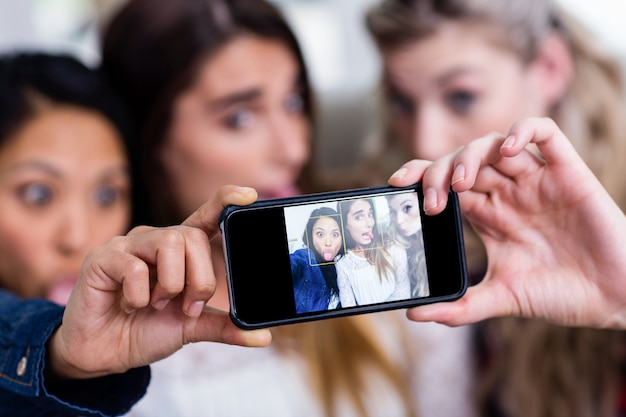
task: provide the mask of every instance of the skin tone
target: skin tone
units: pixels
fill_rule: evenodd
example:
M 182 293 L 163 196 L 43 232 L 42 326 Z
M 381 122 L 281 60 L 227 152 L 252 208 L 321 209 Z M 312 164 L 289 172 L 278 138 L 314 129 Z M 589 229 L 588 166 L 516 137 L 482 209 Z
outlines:
M 323 259 L 328 262 L 332 261 L 338 254 L 342 244 L 342 240 L 339 225 L 336 220 L 330 217 L 320 217 L 313 226 L 313 239 L 312 239 L 314 248 Z
M 61 106 L 47 110 L 32 119 L 4 142 L 0 149 L 0 282 L 3 287 L 23 297 L 45 297 L 62 304 L 66 302 L 88 250 L 127 230 L 130 213 L 130 181 L 126 156 L 122 141 L 114 127 L 99 114 L 78 108 Z
M 280 42 L 252 36 L 241 36 L 228 43 L 201 68 L 196 82 L 175 101 L 172 121 L 167 139 L 161 151 L 161 157 L 174 193 L 173 200 L 179 203 L 182 215 L 188 215 L 212 196 L 222 184 L 239 184 L 254 187 L 262 198 L 287 196 L 297 193 L 294 184 L 309 156 L 309 121 L 304 111 L 299 78 L 300 68 L 297 61 L 288 48 Z M 210 303 L 217 308 L 228 310 L 229 305 L 221 244 L 218 240 L 213 247 L 214 264 L 223 269 L 218 272 L 218 288 Z
M 48 363 L 50 373 L 60 378 L 89 378 L 123 371 L 148 364 L 171 355 L 188 342 L 213 341 L 246 346 L 265 346 L 271 342 L 271 333 L 267 330 L 245 331 L 237 328 L 231 321 L 227 313 L 204 307 L 215 289 L 215 275 L 209 254 L 211 249 L 209 241 L 219 235 L 218 218 L 222 209 L 228 205 L 246 205 L 256 201 L 257 194 L 253 189 L 231 186 L 219 188 L 214 197 L 190 216 L 183 224 L 174 227 L 162 228 L 141 227 L 133 229 L 127 236 L 116 237 L 90 251 L 81 270 L 78 282 L 66 308 L 61 326 L 55 331 L 48 344 Z
M 492 40 L 494 35 L 486 29 L 463 23 L 448 23 L 442 24 L 435 34 L 397 49 L 383 51 L 384 65 L 384 86 L 387 93 L 390 123 L 396 135 L 414 157 L 433 160 L 453 151 L 473 139 L 494 131 L 506 132 L 513 122 L 527 116 L 546 115 L 550 107 L 565 87 L 565 81 L 557 76 L 558 66 L 551 60 L 563 51 L 553 39 L 545 42 L 547 52 L 526 65 L 512 50 L 496 45 Z
M 409 194 L 398 194 L 388 199 L 392 221 L 394 221 L 398 229 L 404 236 L 409 237 L 418 233 L 421 229 L 421 222 L 419 206 L 416 193 L 411 193 Z
M 350 206 L 347 217 L 346 230 L 354 241 L 356 246 L 350 250 L 360 257 L 365 257 L 364 248 L 371 244 L 374 238 L 373 231 L 375 224 L 373 209 L 370 203 L 366 200 L 357 200 Z
M 626 246 L 626 217 L 575 151 L 570 142 L 550 119 L 532 118 L 515 123 L 507 135 L 490 134 L 432 163 L 415 160 L 406 164 L 390 178 L 390 185 L 406 186 L 422 179 L 426 191 L 424 204 L 427 214 L 437 214 L 445 207 L 449 186 L 458 192 L 462 210 L 485 244 L 488 256 L 488 269 L 482 282 L 469 288 L 465 296 L 457 301 L 409 309 L 408 318 L 419 321 L 435 321 L 451 325 L 469 324 L 491 317 L 507 315 L 541 318 L 560 325 L 601 327 L 626 329 L 626 258 L 623 253 Z M 526 150 L 529 143 L 536 144 L 540 154 Z

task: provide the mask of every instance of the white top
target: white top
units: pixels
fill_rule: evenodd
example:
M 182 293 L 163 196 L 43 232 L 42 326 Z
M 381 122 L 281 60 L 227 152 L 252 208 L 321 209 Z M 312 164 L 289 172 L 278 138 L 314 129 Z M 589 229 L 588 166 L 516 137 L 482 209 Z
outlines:
M 152 378 L 147 394 L 131 411 L 127 416 L 140 417 L 168 416 L 187 417 L 294 417 L 323 417 L 324 413 L 310 384 L 307 369 L 301 358 L 295 354 L 285 355 L 272 347 L 257 349 L 209 343 L 199 343 L 186 346 L 182 350 L 152 366 Z M 473 375 L 471 371 L 470 336 L 468 327 L 451 328 L 433 323 L 414 323 L 407 320 L 403 310 L 370 314 L 373 331 L 379 334 L 382 346 L 396 362 L 415 377 L 413 390 L 415 403 L 419 415 L 433 417 L 472 417 L 476 415 L 471 398 Z M 399 417 L 405 415 L 396 394 L 383 380 L 374 376 L 368 379 L 367 404 L 369 416 Z M 406 360 L 401 339 L 406 339 L 419 359 L 413 363 Z M 346 402 L 336 414 L 343 417 L 357 416 L 356 411 Z
M 378 303 L 394 300 L 410 299 L 410 283 L 408 275 L 408 264 L 406 251 L 398 246 L 394 245 L 387 248 L 388 253 L 390 254 L 395 274 L 381 279 L 374 265 L 365 258 L 355 255 L 352 251 L 348 251 L 336 264 L 337 274 L 337 281 L 342 307 L 348 307 Z

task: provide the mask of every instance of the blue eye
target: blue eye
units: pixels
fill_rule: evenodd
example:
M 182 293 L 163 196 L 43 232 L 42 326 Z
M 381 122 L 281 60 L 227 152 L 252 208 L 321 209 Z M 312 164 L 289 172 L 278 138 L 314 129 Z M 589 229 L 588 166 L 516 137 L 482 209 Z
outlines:
M 114 204 L 118 201 L 120 196 L 120 192 L 114 187 L 105 186 L 98 188 L 95 195 L 96 205 L 104 207 L 108 207 Z
M 48 186 L 43 184 L 30 184 L 23 187 L 19 190 L 19 194 L 22 200 L 28 205 L 39 207 L 42 207 L 50 203 L 53 197 L 53 193 L 52 188 Z
M 252 117 L 252 112 L 246 109 L 242 110 L 239 110 L 232 113 L 225 117 L 224 123 L 228 128 L 235 129 L 241 129 L 247 127 L 251 123 Z
M 455 91 L 447 96 L 447 101 L 450 106 L 456 113 L 463 114 L 469 112 L 472 106 L 475 102 L 477 97 L 474 93 L 472 93 L 465 91 Z
M 304 100 L 303 96 L 299 93 L 292 93 L 285 99 L 284 104 L 284 108 L 290 113 L 302 113 L 304 110 Z

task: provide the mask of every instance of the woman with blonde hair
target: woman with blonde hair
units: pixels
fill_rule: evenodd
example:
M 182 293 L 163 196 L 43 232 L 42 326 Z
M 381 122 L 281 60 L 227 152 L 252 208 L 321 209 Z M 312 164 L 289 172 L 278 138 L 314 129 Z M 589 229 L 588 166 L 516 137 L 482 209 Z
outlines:
M 506 132 L 515 121 L 532 116 L 548 116 L 554 119 L 622 209 L 626 206 L 625 167 L 626 149 L 626 123 L 620 66 L 598 46 L 580 25 L 552 1 L 478 0 L 386 0 L 369 12 L 367 24 L 381 52 L 384 63 L 383 87 L 388 109 L 389 142 L 387 150 L 401 146 L 408 156 L 426 159 L 437 159 L 474 139 L 493 131 Z M 525 319 L 495 319 L 477 325 L 478 372 L 478 406 L 483 415 L 524 416 L 614 416 L 624 392 L 621 371 L 624 345 L 621 333 L 605 330 L 569 329 Z M 468 244 L 468 256 L 474 278 L 481 279 L 486 263 L 482 250 Z

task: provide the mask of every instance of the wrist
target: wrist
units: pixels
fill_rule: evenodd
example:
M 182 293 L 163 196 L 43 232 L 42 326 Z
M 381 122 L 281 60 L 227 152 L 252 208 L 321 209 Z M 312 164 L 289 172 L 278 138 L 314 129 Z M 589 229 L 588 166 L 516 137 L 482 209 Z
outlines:
M 84 370 L 72 362 L 69 353 L 72 350 L 67 348 L 62 335 L 62 328 L 58 327 L 50 338 L 47 345 L 47 350 L 45 371 L 47 378 L 60 379 L 86 379 L 103 375 Z

